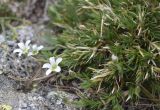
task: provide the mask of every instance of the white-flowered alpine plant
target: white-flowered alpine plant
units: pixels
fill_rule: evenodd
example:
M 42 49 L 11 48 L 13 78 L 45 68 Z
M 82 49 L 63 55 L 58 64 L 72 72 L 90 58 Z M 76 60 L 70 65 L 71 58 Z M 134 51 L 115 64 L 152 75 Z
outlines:
M 19 48 L 14 50 L 13 53 L 20 53 L 17 55 L 21 56 L 23 54 L 30 56 L 33 55 L 37 55 L 39 52 L 43 47 L 42 45 L 40 46 L 35 45 L 37 44 L 31 45 L 30 44 L 31 41 L 29 40 L 28 39 L 25 43 L 23 42 L 18 43 Z
M 36 44 L 32 46 L 31 50 L 28 54 L 28 56 L 35 55 L 37 55 L 38 54 L 40 50 L 44 48 L 41 44 L 41 46 L 37 46 Z
M 49 62 L 51 63 L 45 63 L 42 68 L 46 68 L 49 70 L 46 71 L 46 75 L 48 75 L 52 72 L 60 72 L 61 70 L 60 66 L 59 65 L 59 64 L 62 60 L 62 58 L 58 58 L 56 59 L 55 57 L 51 57 L 50 59 L 49 57 Z
M 18 47 L 20 48 L 14 50 L 13 53 L 20 53 L 17 55 L 21 56 L 23 54 L 28 54 L 30 49 L 30 45 L 29 45 L 31 41 L 29 40 L 28 39 L 25 43 L 23 42 L 18 43 Z
M 32 45 L 30 45 L 30 42 L 32 41 L 28 40 L 24 43 L 25 42 L 22 42 L 18 43 L 18 47 L 20 48 L 14 50 L 13 53 L 20 53 L 17 55 L 22 56 L 20 55 L 24 54 L 29 56 L 36 55 L 38 54 L 40 50 L 44 48 L 42 45 L 38 46 L 36 44 Z M 51 57 L 50 59 L 49 57 L 49 63 L 45 63 L 42 68 L 47 68 L 48 70 L 46 71 L 46 75 L 48 75 L 52 72 L 60 72 L 61 70 L 60 66 L 59 65 L 59 64 L 62 60 L 62 58 L 58 58 L 56 59 L 55 57 Z

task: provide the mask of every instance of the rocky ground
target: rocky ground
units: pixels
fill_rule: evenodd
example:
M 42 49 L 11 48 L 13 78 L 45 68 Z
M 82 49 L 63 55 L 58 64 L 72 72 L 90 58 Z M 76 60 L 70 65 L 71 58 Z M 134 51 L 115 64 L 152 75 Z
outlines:
M 2 75 L 0 77 L 1 88 L 0 89 L 0 103 L 2 104 L 6 104 L 12 107 L 13 109 L 14 110 L 73 110 L 75 109 L 68 106 L 67 106 L 63 103 L 59 96 L 61 94 L 56 91 L 51 89 L 47 91 L 45 90 L 46 91 L 41 90 L 37 92 L 35 91 L 33 91 L 26 93 L 15 90 L 14 86 L 15 82 Z M 70 96 L 68 95 L 69 97 L 73 98 L 70 94 Z
M 3 35 L 0 35 L 0 43 L 1 41 L 0 47 L 1 45 L 0 52 L 0 74 L 1 72 L 0 79 L 0 103 L 1 105 L 6 104 L 10 106 L 15 110 L 75 110 L 75 108 L 65 104 L 63 100 L 63 99 L 67 98 L 68 99 L 73 100 L 77 97 L 75 95 L 63 92 L 48 86 L 47 84 L 41 84 L 33 88 L 31 86 L 31 89 L 26 91 L 23 87 L 25 85 L 25 81 L 22 81 L 17 78 L 21 78 L 30 79 L 30 76 L 34 75 L 35 71 L 39 68 L 37 68 L 38 62 L 34 61 L 31 57 L 27 58 L 19 57 L 13 53 L 13 51 L 17 46 L 17 42 L 13 40 L 6 40 L 5 37 L 3 39 Z M 21 41 L 25 39 L 35 39 L 33 34 L 35 34 L 33 27 L 29 26 L 28 27 L 24 27 L 17 31 L 19 34 L 19 38 L 18 36 L 19 41 Z M 20 32 L 30 32 L 25 34 L 28 34 L 26 35 Z M 33 31 L 28 31 L 30 29 Z M 43 74 L 42 70 L 41 73 Z M 28 83 L 27 80 L 26 83 Z
M 73 94 L 67 93 L 59 90 L 59 89 L 52 87 L 46 83 L 35 82 L 35 84 L 32 83 L 30 84 L 28 79 L 32 79 L 32 75 L 33 77 L 37 70 L 38 71 L 40 76 L 44 76 L 44 72 L 41 68 L 42 65 L 31 57 L 26 58 L 24 57 L 19 57 L 15 54 L 13 52 L 14 49 L 17 48 L 17 43 L 21 41 L 32 40 L 33 43 L 42 44 L 46 45 L 44 44 L 46 43 L 40 40 L 40 36 L 47 31 L 47 32 L 51 33 L 55 31 L 49 30 L 45 28 L 44 22 L 46 22 L 50 19 L 47 16 L 47 11 L 48 5 L 55 2 L 54 0 L 29 0 L 26 4 L 22 2 L 10 2 L 9 6 L 13 12 L 14 13 L 18 16 L 23 18 L 31 22 L 31 25 L 23 25 L 15 23 L 17 36 L 16 40 L 11 39 L 12 33 L 13 35 L 12 31 L 6 30 L 5 33 L 1 33 L 0 36 L 0 88 L 0 110 L 3 109 L 10 110 L 10 108 L 12 108 L 11 110 L 76 110 L 76 108 L 71 106 L 71 104 L 66 104 L 66 100 L 69 102 L 76 99 L 77 97 Z

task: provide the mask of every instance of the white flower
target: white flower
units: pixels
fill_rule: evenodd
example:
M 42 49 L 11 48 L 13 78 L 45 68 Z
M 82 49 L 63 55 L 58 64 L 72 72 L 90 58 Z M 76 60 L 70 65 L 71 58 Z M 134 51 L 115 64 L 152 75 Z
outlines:
M 30 45 L 29 45 L 31 41 L 29 40 L 28 40 L 24 43 L 22 42 L 18 43 L 19 49 L 16 49 L 12 52 L 15 53 L 19 53 L 19 57 L 20 56 L 23 54 L 28 54 L 30 47 Z
M 37 55 L 38 54 L 40 50 L 44 48 L 41 44 L 41 46 L 37 46 L 36 44 L 32 46 L 32 48 L 31 52 L 28 53 L 28 56 L 35 55 Z
M 115 55 L 113 53 L 111 57 L 113 61 L 117 61 L 118 59 L 119 58 Z
M 48 75 L 52 72 L 55 71 L 56 72 L 60 72 L 61 70 L 60 66 L 57 65 L 62 61 L 62 58 L 58 58 L 56 59 L 53 57 L 52 57 L 49 59 L 50 63 L 45 63 L 42 68 L 48 68 L 47 72 L 46 70 L 46 75 Z

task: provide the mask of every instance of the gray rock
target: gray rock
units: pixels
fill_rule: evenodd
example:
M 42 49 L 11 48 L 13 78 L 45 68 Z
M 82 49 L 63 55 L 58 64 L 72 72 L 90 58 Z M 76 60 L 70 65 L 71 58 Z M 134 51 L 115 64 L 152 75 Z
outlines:
M 5 42 L 5 36 L 1 34 L 0 35 L 0 44 L 4 42 Z
M 18 47 L 16 41 L 7 41 L 6 43 L 0 44 L 2 48 L 0 48 L 0 104 L 5 104 L 9 105 L 13 107 L 13 110 L 75 110 L 76 108 L 70 106 L 65 104 L 63 100 L 63 98 L 68 98 L 74 100 L 75 96 L 71 94 L 60 91 L 57 91 L 52 88 L 49 87 L 45 88 L 43 86 L 38 88 L 40 88 L 41 89 L 37 89 L 27 92 L 27 93 L 22 91 L 17 91 L 17 87 L 22 86 L 23 88 L 24 82 L 18 82 L 7 77 L 8 75 L 17 76 L 23 78 L 29 78 L 33 75 L 34 75 L 36 70 L 37 70 L 39 63 L 35 61 L 34 60 L 32 57 L 19 57 L 15 54 L 13 54 L 13 50 Z M 19 41 L 22 40 L 26 40 L 25 37 L 21 36 L 22 39 L 19 39 Z M 27 34 L 30 35 L 26 38 L 31 38 L 33 37 L 32 34 Z M 24 89 L 20 87 L 20 90 L 22 90 Z

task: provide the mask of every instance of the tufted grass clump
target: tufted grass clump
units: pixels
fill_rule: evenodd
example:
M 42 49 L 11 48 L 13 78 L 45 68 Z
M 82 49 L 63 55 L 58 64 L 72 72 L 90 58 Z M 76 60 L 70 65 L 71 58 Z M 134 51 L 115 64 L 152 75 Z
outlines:
M 127 108 L 128 106 L 133 107 L 141 105 L 145 105 L 146 108 L 153 109 L 160 107 L 160 9 L 159 0 L 60 0 L 57 4 L 49 8 L 49 14 L 52 20 L 52 24 L 61 28 L 62 32 L 57 35 L 56 42 L 57 43 L 55 48 L 63 59 L 63 68 L 66 68 L 69 72 L 66 77 L 71 76 L 70 80 L 79 80 L 80 84 L 80 87 L 83 92 L 80 96 L 80 100 L 75 103 L 90 110 L 101 110 L 99 109 L 108 110 L 122 110 Z

